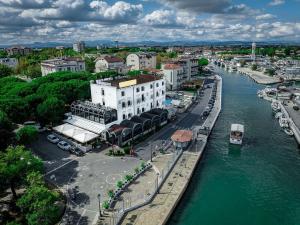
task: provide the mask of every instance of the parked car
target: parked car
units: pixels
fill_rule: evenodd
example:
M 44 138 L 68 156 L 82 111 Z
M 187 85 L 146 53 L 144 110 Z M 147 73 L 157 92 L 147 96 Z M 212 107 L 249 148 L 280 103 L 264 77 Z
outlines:
M 27 126 L 32 126 L 36 128 L 38 132 L 42 132 L 46 131 L 46 128 L 41 126 L 40 124 L 35 121 L 27 121 L 22 125 Z
M 300 110 L 299 109 L 299 107 L 295 105 L 294 107 L 293 105 L 293 109 L 296 111 Z
M 82 156 L 86 154 L 78 148 L 76 147 L 71 147 L 69 150 L 71 154 L 73 154 L 77 156 Z
M 65 151 L 69 151 L 71 147 L 71 145 L 64 141 L 60 141 L 57 145 L 58 147 Z
M 52 143 L 56 144 L 61 140 L 53 134 L 51 134 L 47 136 L 47 140 L 51 142 Z

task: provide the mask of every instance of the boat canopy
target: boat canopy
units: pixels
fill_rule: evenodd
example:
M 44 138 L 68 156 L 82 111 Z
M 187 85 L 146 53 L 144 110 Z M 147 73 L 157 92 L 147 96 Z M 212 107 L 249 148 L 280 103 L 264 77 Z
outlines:
M 231 126 L 231 130 L 232 132 L 235 131 L 239 132 L 244 133 L 244 126 L 240 124 L 232 124 Z

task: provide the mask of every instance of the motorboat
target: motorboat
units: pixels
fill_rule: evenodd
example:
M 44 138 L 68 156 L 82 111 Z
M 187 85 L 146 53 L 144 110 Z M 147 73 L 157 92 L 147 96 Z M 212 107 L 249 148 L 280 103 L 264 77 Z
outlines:
M 274 101 L 271 103 L 272 110 L 275 112 L 279 112 L 281 109 L 279 103 L 280 102 Z
M 231 127 L 230 138 L 230 142 L 231 144 L 242 145 L 242 142 L 244 134 L 244 126 L 240 124 L 232 124 Z
M 287 135 L 292 136 L 294 135 L 293 131 L 289 128 L 285 128 L 284 131 Z
M 289 126 L 289 122 L 287 118 L 281 117 L 280 116 L 279 123 L 280 127 L 284 128 L 288 128 Z

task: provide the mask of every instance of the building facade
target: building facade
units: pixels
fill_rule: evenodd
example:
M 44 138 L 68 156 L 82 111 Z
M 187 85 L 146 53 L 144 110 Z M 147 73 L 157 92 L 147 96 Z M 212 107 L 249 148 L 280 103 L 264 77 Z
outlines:
M 81 41 L 74 43 L 73 46 L 73 50 L 77 52 L 81 53 L 85 51 L 85 42 Z
M 6 65 L 7 66 L 11 68 L 16 68 L 18 64 L 18 60 L 15 58 L 0 58 L 0 64 Z
M 26 55 L 32 53 L 32 49 L 27 47 L 21 46 L 12 46 L 14 47 L 7 48 L 6 51 L 8 55 L 8 56 L 15 55 Z
M 105 57 L 100 57 L 95 60 L 95 72 L 102 72 L 112 70 L 122 74 L 125 74 L 127 71 L 128 73 L 127 67 L 126 67 L 123 59 L 117 57 L 111 56 L 103 56 Z
M 128 55 L 126 59 L 126 65 L 132 70 L 140 70 L 153 68 L 154 70 L 156 67 L 157 58 L 156 53 L 149 52 L 145 53 L 143 52 L 139 52 L 141 53 L 133 53 Z
M 163 64 L 162 67 L 163 72 L 167 85 L 166 83 L 167 90 L 177 90 L 181 85 L 184 80 L 184 69 L 181 65 L 177 64 L 173 64 L 169 63 L 171 64 Z
M 140 75 L 133 78 L 126 78 L 115 80 L 99 80 L 91 83 L 91 95 L 93 103 L 102 105 L 117 110 L 118 114 L 118 122 L 120 123 L 126 119 L 131 119 L 133 116 L 138 115 L 155 108 L 163 108 L 163 102 L 165 101 L 166 89 L 166 84 L 163 78 L 152 75 Z
M 59 58 L 48 60 L 43 61 L 41 64 L 42 77 L 43 76 L 45 76 L 51 73 L 57 72 L 66 71 L 76 72 L 85 71 L 85 61 L 80 58 L 72 57 L 69 57 L 65 58 Z

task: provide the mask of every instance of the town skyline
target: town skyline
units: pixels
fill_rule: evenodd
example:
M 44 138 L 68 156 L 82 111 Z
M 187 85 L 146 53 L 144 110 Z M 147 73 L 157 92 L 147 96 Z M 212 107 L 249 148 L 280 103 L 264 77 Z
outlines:
M 0 35 L 1 43 L 6 45 L 18 43 L 22 44 L 38 42 L 72 42 L 78 40 L 92 41 L 101 40 L 111 40 L 123 42 L 156 41 L 162 42 L 175 41 L 263 41 L 296 41 L 300 36 L 300 25 L 297 10 L 300 5 L 300 1 L 296 0 L 285 1 L 283 0 L 247 1 L 214 0 L 209 2 L 192 0 L 187 1 L 177 0 L 168 0 L 163 3 L 153 0 L 98 1 L 86 0 L 77 0 L 73 1 L 67 0 L 0 0 L 0 14 L 2 19 L 0 23 Z

